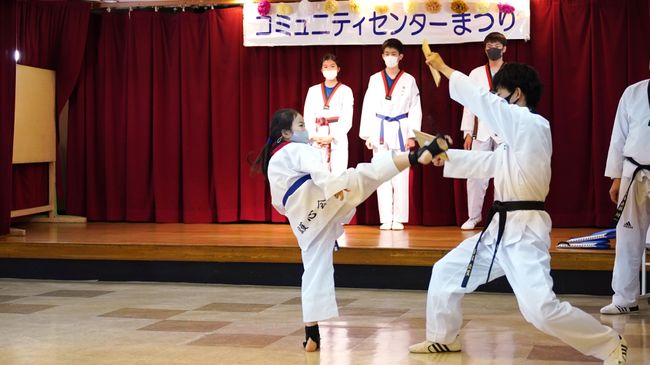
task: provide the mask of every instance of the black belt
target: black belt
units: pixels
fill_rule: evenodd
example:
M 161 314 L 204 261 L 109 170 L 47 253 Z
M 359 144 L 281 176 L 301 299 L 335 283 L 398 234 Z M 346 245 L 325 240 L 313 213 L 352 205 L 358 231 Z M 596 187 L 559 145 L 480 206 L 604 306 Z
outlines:
M 615 214 L 613 220 L 613 226 L 616 226 L 620 218 L 625 207 L 629 191 L 631 186 L 634 181 L 635 176 L 642 170 L 650 171 L 650 165 L 642 165 L 630 157 L 624 157 L 629 161 L 636 166 L 636 168 L 633 173 L 628 186 L 622 200 L 618 206 Z
M 489 212 L 485 225 L 474 248 L 472 255 L 462 282 L 461 287 L 466 288 L 469 280 L 475 259 L 478 249 L 479 244 L 485 232 L 488 228 L 492 220 L 497 212 L 499 215 L 499 227 L 493 257 L 488 271 L 486 283 L 489 282 L 489 279 L 498 248 L 504 232 L 506 221 L 508 211 L 531 210 L 545 210 L 544 202 L 540 201 L 511 201 L 507 202 L 495 201 Z

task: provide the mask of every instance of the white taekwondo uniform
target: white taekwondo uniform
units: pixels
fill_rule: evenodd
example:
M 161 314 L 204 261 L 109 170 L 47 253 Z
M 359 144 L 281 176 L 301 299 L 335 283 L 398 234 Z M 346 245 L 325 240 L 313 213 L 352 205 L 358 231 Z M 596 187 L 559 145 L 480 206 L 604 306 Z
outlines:
M 402 70 L 395 78 L 391 89 L 389 89 L 385 79 L 385 69 L 374 74 L 370 77 L 362 108 L 359 135 L 361 139 L 371 141 L 374 147 L 373 155 L 389 149 L 397 153 L 407 153 L 406 146 L 407 140 L 414 137 L 413 129 L 420 130 L 422 115 L 419 93 L 415 78 Z M 399 222 L 404 223 L 408 221 L 409 211 L 409 169 L 406 169 L 377 189 L 378 206 L 381 223 Z
M 334 139 L 329 146 L 321 148 L 322 160 L 332 173 L 339 174 L 347 169 L 348 161 L 348 141 L 347 134 L 352 126 L 354 97 L 351 88 L 339 82 L 334 88 L 328 98 L 325 92 L 324 83 L 311 86 L 308 90 L 305 101 L 303 117 L 310 137 L 319 136 L 317 137 L 330 136 Z
M 605 176 L 621 179 L 619 194 L 619 205 L 629 187 L 629 193 L 616 227 L 616 252 L 612 283 L 614 293 L 612 303 L 619 306 L 635 306 L 640 292 L 639 269 L 646 242 L 650 243 L 650 172 L 647 167 L 650 163 L 650 119 L 649 80 L 644 80 L 626 88 L 619 102 L 612 133 L 605 172 Z M 641 165 L 646 165 L 646 169 L 640 169 L 631 179 L 637 167 L 629 158 Z
M 268 175 L 273 207 L 280 213 L 287 217 L 300 246 L 304 270 L 302 278 L 302 305 L 304 322 L 320 321 L 339 316 L 335 296 L 333 257 L 334 241 L 343 234 L 342 223 L 347 223 L 352 218 L 356 207 L 375 191 L 380 184 L 390 179 L 398 173 L 390 152 L 379 154 L 369 163 L 362 163 L 337 175 L 331 174 L 321 162 L 321 155 L 318 149 L 303 143 L 283 143 L 276 149 L 269 162 Z M 343 201 L 338 200 L 333 194 L 348 188 Z
M 476 151 L 493 151 L 501 141 L 487 125 L 478 119 L 476 122 L 476 131 L 474 131 L 476 116 L 469 108 L 464 107 L 460 130 L 463 132 L 463 140 L 468 134 L 473 136 L 472 146 L 471 150 Z M 467 185 L 468 213 L 470 219 L 481 220 L 481 215 L 485 194 L 489 183 L 489 179 L 481 179 L 467 178 Z M 476 84 L 489 90 L 492 90 L 492 72 L 488 64 L 472 69 L 469 75 L 470 79 L 474 80 Z
M 462 242 L 433 266 L 427 301 L 427 340 L 444 344 L 452 343 L 459 333 L 462 323 L 461 301 L 464 295 L 486 282 L 492 259 L 494 263 L 489 280 L 505 275 L 513 290 L 521 312 L 526 320 L 545 333 L 556 337 L 585 354 L 604 359 L 619 345 L 619 336 L 614 330 L 603 325 L 590 315 L 564 302 L 560 302 L 553 292 L 553 283 L 550 274 L 550 256 L 549 252 L 551 223 L 549 215 L 542 210 L 520 210 L 508 212 L 503 237 L 495 256 L 495 244 L 500 216 L 496 216 L 487 228 L 481 240 L 467 287 L 461 286 L 475 245 L 479 238 L 478 234 Z M 503 143 L 494 151 L 447 150 L 449 160 L 445 162 L 444 176 L 456 178 L 494 178 L 495 198 L 504 202 L 525 201 L 543 202 L 547 195 L 551 176 L 551 162 L 552 146 L 549 122 L 527 108 L 508 104 L 501 98 L 474 84 L 466 75 L 456 71 L 450 77 L 450 96 L 473 111 L 503 139 Z

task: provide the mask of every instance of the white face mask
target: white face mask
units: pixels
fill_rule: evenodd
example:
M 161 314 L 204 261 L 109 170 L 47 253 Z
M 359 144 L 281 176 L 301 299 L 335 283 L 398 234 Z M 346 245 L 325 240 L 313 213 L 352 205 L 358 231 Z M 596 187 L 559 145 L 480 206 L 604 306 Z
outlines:
M 307 144 L 309 141 L 309 136 L 307 131 L 305 130 L 301 130 L 303 131 L 294 131 L 291 136 L 290 139 L 292 142 L 303 143 Z
M 336 79 L 338 72 L 337 70 L 323 70 L 322 73 L 325 79 L 328 80 L 332 80 Z
M 398 57 L 390 55 L 391 56 L 384 56 L 383 58 L 385 63 L 388 68 L 391 68 L 397 66 L 399 61 Z

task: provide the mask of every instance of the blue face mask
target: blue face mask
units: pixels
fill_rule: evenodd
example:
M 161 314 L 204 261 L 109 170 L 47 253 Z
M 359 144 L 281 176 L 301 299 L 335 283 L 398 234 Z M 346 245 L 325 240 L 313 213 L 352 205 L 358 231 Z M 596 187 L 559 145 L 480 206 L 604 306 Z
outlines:
M 301 130 L 303 131 L 294 131 L 290 139 L 292 142 L 303 143 L 307 144 L 309 141 L 309 136 L 307 131 L 305 130 Z

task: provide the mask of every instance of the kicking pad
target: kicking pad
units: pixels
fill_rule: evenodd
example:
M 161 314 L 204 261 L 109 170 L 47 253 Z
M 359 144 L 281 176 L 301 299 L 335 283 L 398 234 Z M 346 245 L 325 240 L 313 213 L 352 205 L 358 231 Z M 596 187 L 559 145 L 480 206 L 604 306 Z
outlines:
M 421 148 L 431 143 L 435 140 L 439 148 L 444 151 L 448 149 L 448 142 L 443 138 L 437 138 L 436 136 L 417 130 L 413 130 L 416 139 Z M 441 152 L 440 157 L 444 160 L 448 160 L 448 156 L 445 152 Z

